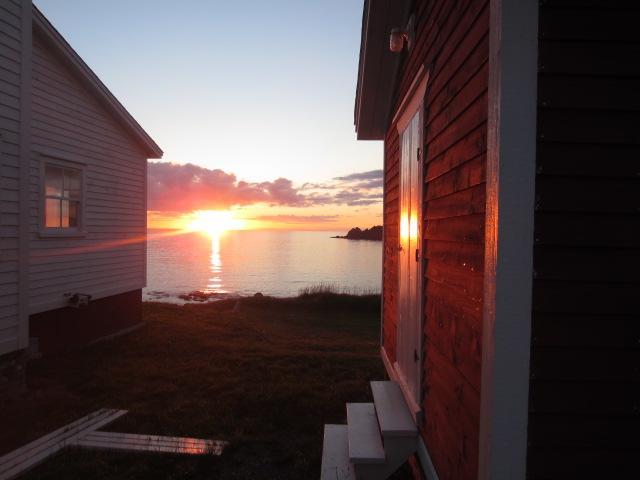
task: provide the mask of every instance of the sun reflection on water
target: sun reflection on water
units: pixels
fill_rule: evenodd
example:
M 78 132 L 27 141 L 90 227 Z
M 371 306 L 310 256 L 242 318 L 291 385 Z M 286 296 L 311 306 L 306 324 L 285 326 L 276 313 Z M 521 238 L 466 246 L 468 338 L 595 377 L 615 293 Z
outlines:
M 221 234 L 216 235 L 211 235 L 211 244 L 210 267 L 210 277 L 207 286 L 207 291 L 214 293 L 227 293 L 222 287 L 222 264 L 220 252 L 220 244 Z

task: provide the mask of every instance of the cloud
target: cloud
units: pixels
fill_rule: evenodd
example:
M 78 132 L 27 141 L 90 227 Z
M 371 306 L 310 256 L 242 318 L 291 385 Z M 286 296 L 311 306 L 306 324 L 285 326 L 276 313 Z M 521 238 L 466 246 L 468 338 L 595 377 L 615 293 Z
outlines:
M 383 178 L 381 177 L 382 178 L 373 179 L 360 182 L 359 181 L 356 185 L 355 183 L 355 187 L 363 189 L 375 189 L 380 188 L 380 190 L 383 186 Z
M 383 177 L 383 170 L 379 169 L 380 170 L 373 170 L 364 172 L 360 172 L 338 177 L 334 177 L 334 180 L 343 181 L 373 180 L 381 180 Z
M 182 165 L 165 162 L 150 162 L 148 168 L 148 181 L 149 188 L 148 209 L 156 211 L 185 211 L 228 208 L 235 205 L 245 205 L 264 203 L 275 205 L 300 206 L 304 203 L 304 198 L 287 178 L 279 178 L 271 182 L 252 183 L 238 180 L 234 174 L 227 173 L 219 169 L 212 170 L 191 164 Z
M 329 205 L 363 206 L 380 203 L 382 198 L 382 169 L 357 173 L 335 178 L 325 183 L 306 183 L 297 188 L 290 179 L 280 177 L 272 181 L 258 182 L 249 182 L 238 180 L 234 174 L 218 169 L 209 169 L 191 164 L 175 164 L 167 162 L 148 162 L 148 211 L 184 212 L 196 210 L 225 209 L 234 206 L 243 206 L 257 204 L 276 206 L 303 207 Z
M 359 206 L 370 205 L 378 203 L 382 200 L 382 193 L 368 193 L 364 192 L 360 189 L 354 189 L 352 190 L 342 190 L 333 197 L 337 200 L 349 206 Z
M 349 206 L 363 206 L 379 204 L 382 200 L 383 174 L 383 170 L 372 170 L 364 172 L 358 172 L 344 176 L 334 177 L 331 181 L 324 183 L 310 183 L 304 184 L 300 189 L 305 192 L 307 202 L 315 205 L 342 204 Z

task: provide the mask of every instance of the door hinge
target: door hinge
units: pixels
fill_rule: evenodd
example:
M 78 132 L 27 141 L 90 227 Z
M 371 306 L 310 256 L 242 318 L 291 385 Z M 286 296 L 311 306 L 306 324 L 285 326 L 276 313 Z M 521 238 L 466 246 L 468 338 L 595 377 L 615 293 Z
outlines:
M 417 362 L 419 361 L 419 356 L 417 350 L 418 349 L 414 349 L 414 361 Z
M 416 249 L 415 252 L 415 258 L 416 262 L 419 262 L 420 258 L 420 253 L 419 249 Z
M 417 147 L 417 161 L 420 161 L 421 150 L 420 147 Z

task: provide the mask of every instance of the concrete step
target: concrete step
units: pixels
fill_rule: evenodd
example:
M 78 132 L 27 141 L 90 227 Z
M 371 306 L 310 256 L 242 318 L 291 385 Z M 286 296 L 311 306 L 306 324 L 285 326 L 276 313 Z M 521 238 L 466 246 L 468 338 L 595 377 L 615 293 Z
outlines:
M 372 403 L 347 403 L 347 410 L 348 445 L 350 461 L 355 464 L 384 464 L 386 459 L 374 406 Z
M 418 430 L 399 386 L 396 382 L 390 381 L 371 381 L 371 389 L 373 394 L 375 409 L 380 430 L 384 438 L 393 437 L 416 437 L 418 434 Z
M 348 435 L 346 425 L 337 425 L 327 424 L 324 428 L 323 453 L 322 455 L 321 480 L 355 480 L 355 474 L 353 466 L 349 460 Z

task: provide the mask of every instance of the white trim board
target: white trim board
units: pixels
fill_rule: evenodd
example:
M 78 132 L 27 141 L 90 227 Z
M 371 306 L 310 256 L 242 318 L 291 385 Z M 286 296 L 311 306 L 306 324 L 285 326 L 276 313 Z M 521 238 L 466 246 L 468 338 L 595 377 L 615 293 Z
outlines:
M 390 379 L 397 382 L 397 375 L 393 367 L 384 347 L 385 346 L 381 346 L 380 349 L 380 353 L 382 361 L 386 371 Z
M 479 480 L 525 479 L 526 473 L 529 373 L 531 323 L 531 306 L 536 134 L 538 2 L 517 0 L 490 0 L 490 28 L 488 110 L 484 291 L 479 449 Z
M 31 116 L 32 84 L 32 11 L 31 0 L 21 0 L 21 61 L 20 84 L 20 102 L 19 177 L 19 227 L 18 232 L 19 240 L 18 255 L 19 259 L 18 266 L 18 349 L 28 348 L 29 343 L 29 268 L 30 256 L 29 239 L 30 217 L 30 165 L 32 140 L 31 135 L 31 128 L 32 120 Z
M 439 478 L 436 471 L 423 439 L 420 434 L 418 437 L 418 442 L 417 455 L 423 472 L 425 476 L 426 480 L 439 480 Z
M 392 120 L 392 125 L 395 121 L 398 133 L 404 132 L 409 122 L 413 116 L 423 104 L 426 92 L 426 88 L 429 80 L 429 72 L 424 65 L 421 65 L 394 116 Z
M 21 322 L 19 306 L 17 306 L 15 312 L 6 314 L 4 319 L 0 323 L 0 333 L 5 337 L 0 340 L 0 356 L 15 351 L 19 349 L 18 342 L 20 323 Z M 3 131 L 0 129 L 0 169 L 3 169 L 4 151 L 4 140 Z M 10 254 L 0 251 L 0 262 L 9 261 L 15 261 Z M 0 216 L 5 214 L 5 206 L 6 202 L 0 200 Z M 4 187 L 3 182 L 0 182 L 0 195 L 4 195 Z M 8 330 L 13 332 L 7 336 Z M 19 272 L 19 262 L 16 267 Z M 5 308 L 9 308 L 13 307 L 10 305 Z M 6 213 L 12 213 L 7 211 Z

